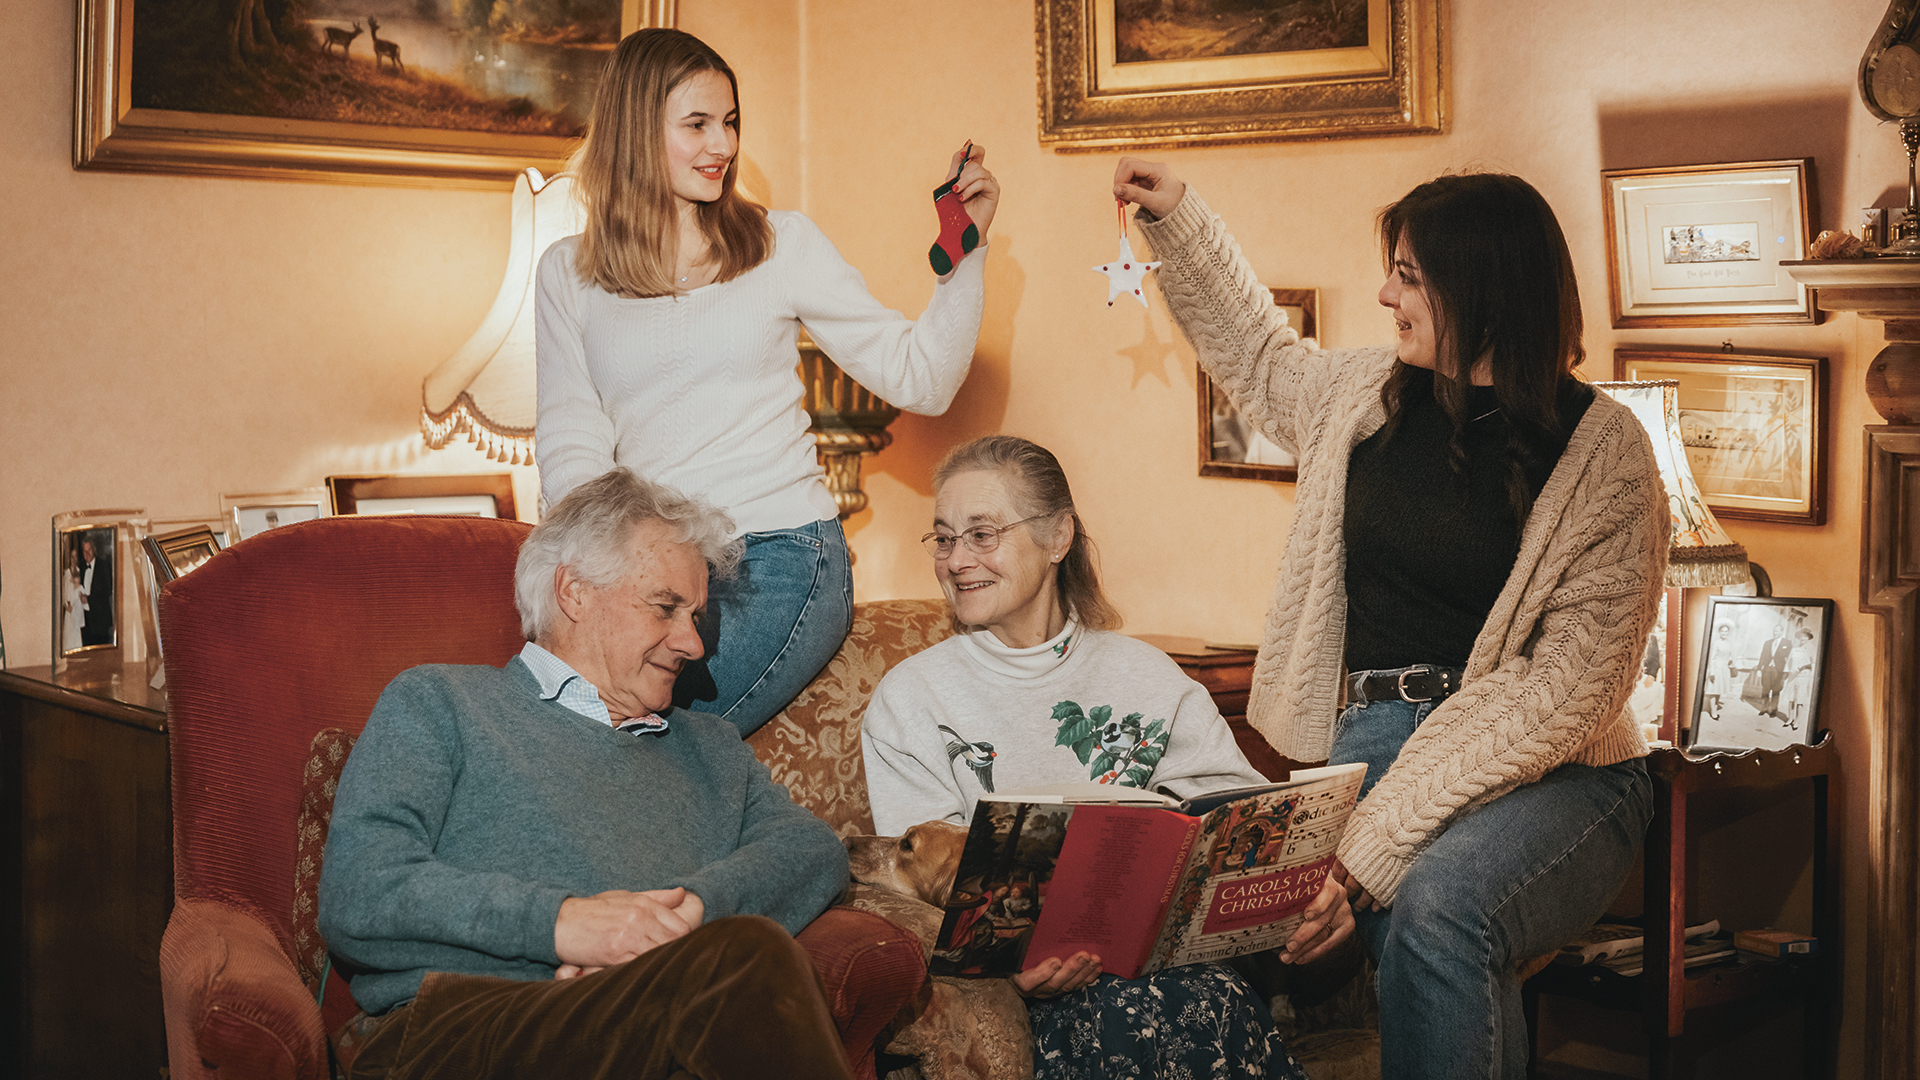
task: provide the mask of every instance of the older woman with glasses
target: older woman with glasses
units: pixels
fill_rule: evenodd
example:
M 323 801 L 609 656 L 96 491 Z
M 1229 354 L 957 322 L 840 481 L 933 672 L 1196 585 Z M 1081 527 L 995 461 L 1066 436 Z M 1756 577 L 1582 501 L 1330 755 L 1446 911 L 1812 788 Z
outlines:
M 1183 797 L 1265 781 L 1245 760 L 1208 693 L 1158 649 L 1114 632 L 1121 618 L 1100 588 L 1091 540 L 1075 510 L 1065 475 L 1052 453 L 1024 439 L 995 435 L 950 452 L 935 472 L 935 529 L 924 538 L 959 634 L 895 666 L 877 687 L 864 719 L 865 765 L 876 828 L 889 835 L 930 819 L 966 824 L 983 793 L 1084 780 L 1168 791 Z M 1012 978 L 1028 1002 L 1039 1079 L 1152 1075 L 1300 1077 L 1261 1000 L 1232 968 L 1214 964 L 1189 965 L 1130 980 L 1100 974 L 1099 958 L 1082 952 L 1066 960 L 1050 959 Z M 1330 883 L 1282 958 L 1310 960 L 1352 932 L 1352 917 L 1338 884 Z M 1082 755 L 1063 732 L 1092 724 L 1101 753 Z

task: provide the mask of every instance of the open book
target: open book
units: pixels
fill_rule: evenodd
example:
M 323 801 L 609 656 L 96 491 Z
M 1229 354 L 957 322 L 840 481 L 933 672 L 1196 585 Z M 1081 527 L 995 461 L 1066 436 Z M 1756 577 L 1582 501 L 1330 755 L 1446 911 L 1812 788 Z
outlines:
M 1212 793 L 1182 802 L 1135 788 L 1087 783 L 1003 793 L 982 799 L 976 808 L 930 967 L 938 975 L 1004 975 L 1083 950 L 1100 955 L 1104 972 L 1130 978 L 1172 966 L 1220 959 L 1279 946 L 1292 934 L 1326 878 L 1364 775 L 1364 764 L 1296 770 L 1287 782 Z

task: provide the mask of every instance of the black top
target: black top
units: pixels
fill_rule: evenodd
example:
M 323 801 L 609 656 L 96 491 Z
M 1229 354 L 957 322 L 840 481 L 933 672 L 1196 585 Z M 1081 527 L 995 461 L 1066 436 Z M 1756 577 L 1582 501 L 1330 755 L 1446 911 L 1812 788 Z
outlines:
M 1430 380 L 1409 389 L 1398 428 L 1388 440 L 1384 428 L 1357 445 L 1350 459 L 1344 520 L 1348 606 L 1345 657 L 1348 670 L 1389 669 L 1423 663 L 1462 667 L 1518 557 L 1520 534 L 1505 488 L 1508 425 L 1491 387 L 1469 387 L 1465 442 L 1467 473 L 1457 476 L 1449 463 L 1452 422 L 1431 395 Z M 1558 404 L 1565 430 L 1570 433 L 1583 416 L 1595 391 L 1571 378 L 1562 384 Z M 1563 440 L 1527 474 L 1531 494 L 1537 498 L 1566 444 Z

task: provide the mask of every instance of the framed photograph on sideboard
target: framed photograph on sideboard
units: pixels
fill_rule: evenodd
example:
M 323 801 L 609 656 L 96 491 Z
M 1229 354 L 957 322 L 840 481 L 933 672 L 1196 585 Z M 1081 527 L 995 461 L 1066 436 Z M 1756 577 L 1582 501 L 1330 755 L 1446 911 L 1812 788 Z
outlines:
M 1834 604 L 1830 599 L 1709 596 L 1688 740 L 1689 749 L 1738 751 L 1780 748 L 1818 743 L 1819 704 Z
M 370 515 L 421 514 L 513 518 L 517 516 L 511 473 L 427 476 L 394 475 L 390 476 L 330 477 L 326 479 L 333 515 Z
M 67 512 L 52 516 L 52 658 L 56 675 L 73 662 L 133 661 L 145 658 L 144 640 L 139 629 L 141 614 L 136 575 L 139 571 L 136 535 L 145 524 L 144 509 L 105 509 Z
M 330 498 L 324 487 L 299 491 L 251 494 L 227 494 L 221 496 L 223 514 L 227 520 L 228 545 L 279 526 L 326 516 Z

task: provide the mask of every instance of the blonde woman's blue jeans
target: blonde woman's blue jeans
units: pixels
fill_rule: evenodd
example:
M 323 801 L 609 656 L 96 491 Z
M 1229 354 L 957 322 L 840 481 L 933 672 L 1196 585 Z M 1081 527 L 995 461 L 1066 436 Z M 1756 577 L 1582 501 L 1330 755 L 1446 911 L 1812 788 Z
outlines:
M 675 705 L 718 715 L 735 724 L 746 737 L 785 707 L 829 661 L 845 639 L 852 621 L 850 556 L 841 522 L 832 518 L 796 528 L 744 534 L 745 551 L 740 565 L 730 579 L 713 579 L 709 588 L 707 619 L 702 631 L 707 657 L 684 670 L 675 687 Z
M 1653 796 L 1643 760 L 1637 759 L 1602 768 L 1568 764 L 1454 819 L 1414 861 L 1385 912 L 1355 911 L 1359 930 L 1377 964 L 1383 1077 L 1516 1078 L 1526 1075 L 1528 1041 L 1515 965 L 1557 949 L 1599 919 L 1625 879 L 1652 817 Z M 1337 720 L 1332 763 L 1366 762 L 1369 770 L 1361 798 L 1384 773 L 1433 704 L 1392 700 L 1348 707 Z

